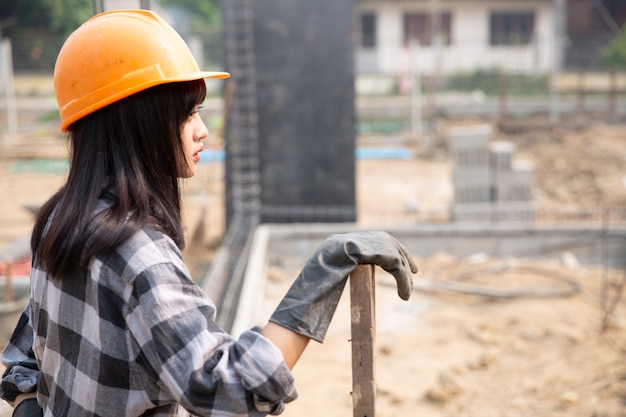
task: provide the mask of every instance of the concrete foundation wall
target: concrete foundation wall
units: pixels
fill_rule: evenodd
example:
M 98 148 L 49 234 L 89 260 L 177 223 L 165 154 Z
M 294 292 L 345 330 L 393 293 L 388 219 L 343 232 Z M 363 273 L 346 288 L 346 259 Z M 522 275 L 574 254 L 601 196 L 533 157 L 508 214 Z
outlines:
M 543 226 L 512 222 L 488 225 L 477 223 L 449 223 L 438 225 L 425 225 L 410 227 L 384 229 L 400 240 L 415 257 L 427 258 L 441 252 L 447 253 L 456 257 L 462 257 L 478 253 L 483 253 L 495 257 L 546 258 L 560 257 L 565 251 L 573 254 L 581 264 L 600 264 L 604 261 L 613 268 L 626 268 L 626 226 L 616 227 L 606 230 L 598 226 Z M 315 225 L 307 225 L 301 224 L 288 227 L 277 225 L 265 225 L 269 230 L 268 256 L 279 255 L 294 259 L 303 264 L 325 238 L 334 233 L 342 233 L 363 229 L 355 224 Z
M 438 225 L 424 225 L 407 228 L 384 228 L 403 243 L 415 258 L 428 258 L 438 253 L 447 253 L 458 258 L 481 253 L 492 257 L 545 258 L 560 258 L 565 252 L 574 255 L 581 264 L 602 264 L 614 268 L 626 269 L 626 226 L 617 227 L 607 230 L 592 226 L 543 227 L 517 223 L 495 224 L 487 228 L 482 224 L 449 223 Z M 262 225 L 256 230 L 245 282 L 231 333 L 235 336 L 257 324 L 261 303 L 258 293 L 263 290 L 270 259 L 289 270 L 302 268 L 321 243 L 331 234 L 363 230 L 357 224 L 351 223 L 325 224 Z M 418 271 L 417 279 L 421 278 Z

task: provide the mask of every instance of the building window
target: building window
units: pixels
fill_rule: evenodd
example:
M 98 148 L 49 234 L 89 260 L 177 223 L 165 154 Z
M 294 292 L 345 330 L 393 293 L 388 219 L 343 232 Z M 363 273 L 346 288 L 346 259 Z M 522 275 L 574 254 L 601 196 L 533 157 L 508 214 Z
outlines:
M 376 47 L 376 15 L 373 13 L 363 13 L 361 16 L 361 25 L 360 29 L 361 37 L 361 46 L 365 48 L 372 48 Z
M 452 40 L 452 18 L 449 12 L 440 13 L 439 19 L 434 19 L 433 15 L 429 13 L 408 13 L 404 15 L 404 44 L 407 45 L 413 40 L 417 40 L 420 46 L 432 46 L 435 33 L 439 32 L 442 36 L 443 45 L 450 45 Z
M 534 32 L 535 16 L 534 12 L 523 12 L 511 13 L 493 12 L 490 17 L 490 45 L 526 45 L 530 43 L 533 37 Z

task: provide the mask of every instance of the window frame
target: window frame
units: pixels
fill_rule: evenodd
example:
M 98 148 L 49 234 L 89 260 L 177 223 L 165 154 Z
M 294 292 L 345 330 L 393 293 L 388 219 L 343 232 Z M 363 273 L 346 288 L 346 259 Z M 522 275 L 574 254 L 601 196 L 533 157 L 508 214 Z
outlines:
M 536 11 L 491 11 L 489 17 L 489 44 L 492 46 L 523 46 L 531 44 L 535 36 L 536 22 Z
M 411 40 L 417 38 L 420 46 L 429 47 L 434 45 L 433 33 L 432 28 L 433 24 L 432 13 L 428 12 L 405 12 L 403 15 L 403 45 L 408 46 Z M 439 31 L 443 36 L 443 45 L 451 46 L 453 37 L 452 30 L 452 13 L 448 11 L 443 11 L 439 13 Z
M 360 35 L 359 41 L 362 48 L 372 49 L 377 47 L 377 14 L 374 12 L 362 12 L 359 17 L 360 29 L 359 33 Z

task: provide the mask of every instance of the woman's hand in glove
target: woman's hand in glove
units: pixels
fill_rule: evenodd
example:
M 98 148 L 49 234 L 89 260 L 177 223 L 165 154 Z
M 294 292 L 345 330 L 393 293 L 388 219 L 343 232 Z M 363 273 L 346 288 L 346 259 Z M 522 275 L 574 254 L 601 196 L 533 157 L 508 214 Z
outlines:
M 334 235 L 325 240 L 306 264 L 271 317 L 270 321 L 312 339 L 322 342 L 343 291 L 349 275 L 358 264 L 372 264 L 380 266 L 396 278 L 399 296 L 406 301 L 412 292 L 412 273 L 416 273 L 418 269 L 407 249 L 387 232 L 370 231 Z

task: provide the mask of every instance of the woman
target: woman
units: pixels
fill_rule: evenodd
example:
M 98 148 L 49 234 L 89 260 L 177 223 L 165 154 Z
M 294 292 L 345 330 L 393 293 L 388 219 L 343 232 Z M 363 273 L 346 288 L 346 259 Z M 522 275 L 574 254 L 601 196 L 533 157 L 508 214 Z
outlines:
M 311 339 L 322 341 L 350 271 L 360 263 L 378 264 L 396 277 L 400 297 L 407 299 L 411 291 L 411 272 L 418 272 L 405 248 L 385 232 L 362 232 L 330 237 L 316 251 L 265 326 L 249 330 L 235 340 L 214 324 L 215 305 L 191 279 L 180 254 L 184 246 L 178 179 L 193 177 L 208 132 L 198 112 L 206 93 L 204 78 L 227 78 L 227 73 L 200 71 L 183 39 L 155 13 L 137 9 L 101 13 L 87 21 L 69 37 L 59 54 L 55 70 L 55 89 L 60 108 L 61 130 L 70 132 L 71 162 L 67 183 L 44 205 L 37 218 L 31 241 L 33 259 L 30 301 L 2 357 L 6 369 L 0 390 L 2 397 L 16 406 L 14 415 L 28 415 L 34 411 L 49 416 L 158 416 L 219 415 L 239 416 L 277 414 L 298 394 L 290 371 Z

